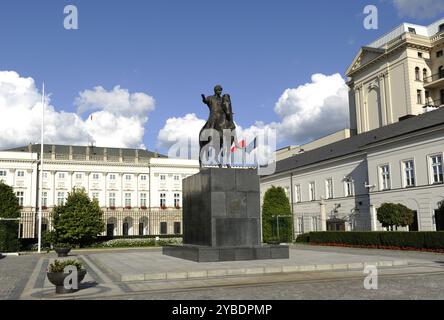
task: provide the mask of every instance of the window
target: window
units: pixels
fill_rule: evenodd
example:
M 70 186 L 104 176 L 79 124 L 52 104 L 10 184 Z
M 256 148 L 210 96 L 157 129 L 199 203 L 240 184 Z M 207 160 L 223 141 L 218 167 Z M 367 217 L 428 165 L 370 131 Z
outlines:
M 441 50 L 436 52 L 436 56 L 437 58 L 443 56 L 443 51 Z
M 131 205 L 131 193 L 125 193 L 125 207 L 130 207 Z
M 16 195 L 18 199 L 19 205 L 19 206 L 23 206 L 24 200 L 24 193 L 23 191 L 20 191 L 16 192 Z
M 179 222 L 174 222 L 174 234 L 181 234 L 181 223 Z
M 126 181 L 130 181 L 132 178 L 132 176 L 130 175 L 125 175 L 125 179 Z
M 44 206 L 46 207 L 47 206 L 47 202 L 48 192 L 44 191 L 46 192 L 42 192 L 42 197 L 41 201 L 43 207 Z
M 165 193 L 161 193 L 160 196 L 160 207 L 166 207 L 166 195 Z
M 345 196 L 349 197 L 354 195 L 354 188 L 353 179 L 351 177 L 347 177 L 345 180 Z
M 422 104 L 422 90 L 417 90 L 417 102 L 418 104 Z
M 97 173 L 93 173 L 92 178 L 94 180 L 99 180 L 99 174 Z
M 93 192 L 92 194 L 92 198 L 96 200 L 100 199 L 99 198 L 99 193 L 97 192 Z
M 48 172 L 43 172 L 42 175 L 44 179 L 47 179 L 48 177 Z
M 299 185 L 295 185 L 295 202 L 297 203 L 302 201 L 301 196 L 301 186 Z
M 177 207 L 175 208 L 180 207 L 180 194 L 178 193 L 174 193 L 174 206 Z
M 444 30 L 444 24 L 440 24 L 442 25 L 439 25 L 439 31 L 437 32 L 443 32 Z
M 380 166 L 379 171 L 380 169 L 380 174 L 381 188 L 382 190 L 386 190 L 390 189 L 390 170 L 388 165 L 382 165 L 384 166 Z
M 415 69 L 415 80 L 418 80 L 419 82 L 420 78 L 420 69 L 421 68 L 417 67 Z
M 160 222 L 160 234 L 167 234 L 167 222 Z
M 142 180 L 140 181 L 146 181 L 147 180 L 147 176 L 145 175 L 141 175 L 140 179 Z
M 333 180 L 330 178 L 326 180 L 326 198 L 328 199 L 332 199 L 333 197 Z
M 82 174 L 80 173 L 76 173 L 75 177 L 77 180 L 81 180 L 82 178 Z
M 114 192 L 110 193 L 109 194 L 109 207 L 115 207 L 116 205 L 116 196 Z
M 24 171 L 17 171 L 17 176 L 20 177 L 24 177 Z
M 6 176 L 7 174 L 8 173 L 4 170 L 0 170 L 0 176 Z
M 418 57 L 421 58 L 423 57 L 423 53 L 422 52 L 418 52 Z
M 432 174 L 432 183 L 442 183 L 443 181 L 443 174 L 442 159 L 442 155 L 434 155 L 430 157 L 431 170 Z
M 166 180 L 166 176 L 164 175 L 160 175 L 160 179 L 161 181 L 165 181 Z
M 142 207 L 146 207 L 147 203 L 147 200 L 146 202 L 147 198 L 146 199 L 147 195 L 146 193 L 141 193 L 140 196 L 140 206 Z
M 412 27 L 409 27 L 408 30 L 409 33 L 416 34 L 416 29 Z
M 415 186 L 415 181 L 414 164 L 413 160 L 408 160 L 403 162 L 404 172 L 404 181 L 405 187 L 410 187 Z
M 65 200 L 65 193 L 63 192 L 58 192 L 57 199 L 57 205 L 59 205 L 59 206 L 64 204 Z
M 423 71 L 423 80 L 425 81 L 427 78 L 428 74 L 427 69 L 424 68 Z
M 180 179 L 181 178 L 177 175 L 174 175 L 174 179 L 175 181 L 179 181 Z
M 297 219 L 298 221 L 298 229 L 299 233 L 304 233 L 304 227 L 303 218 L 301 217 Z
M 309 199 L 310 201 L 314 201 L 315 199 L 316 194 L 315 193 L 315 182 L 310 182 L 309 185 Z
M 312 217 L 311 218 L 311 231 L 318 231 L 318 217 L 314 216 Z
M 109 174 L 109 180 L 116 180 L 116 175 L 114 174 Z
M 65 173 L 61 173 L 63 172 L 59 173 L 58 174 L 58 178 L 61 179 L 65 179 Z

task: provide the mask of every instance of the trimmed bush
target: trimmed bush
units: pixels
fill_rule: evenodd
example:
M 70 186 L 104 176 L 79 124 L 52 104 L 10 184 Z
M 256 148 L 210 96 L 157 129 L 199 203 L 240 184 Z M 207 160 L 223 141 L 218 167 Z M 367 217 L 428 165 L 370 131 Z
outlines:
M 298 235 L 295 241 L 297 243 L 309 243 L 310 241 L 310 233 L 306 233 Z
M 331 244 L 375 247 L 394 247 L 403 248 L 426 249 L 444 249 L 444 232 L 385 232 L 387 231 L 363 232 L 337 231 L 329 231 L 327 232 L 310 232 L 308 236 L 309 240 L 309 243 L 318 244 Z
M 182 238 L 175 238 L 165 239 L 157 241 L 152 238 L 134 238 L 128 239 L 122 238 L 120 239 L 116 239 L 100 242 L 95 243 L 89 246 L 91 248 L 115 248 L 138 247 L 145 247 L 162 246 L 172 244 L 182 244 Z
M 5 218 L 11 218 L 15 219 L 20 217 L 20 207 L 18 199 L 15 194 L 12 187 L 1 182 L 0 183 L 0 217 Z M 0 221 L 0 252 L 13 252 L 18 251 L 19 247 L 18 233 L 19 221 Z
M 264 196 L 264 200 L 262 210 L 263 241 L 266 242 L 276 239 L 281 242 L 291 242 L 293 237 L 292 236 L 293 223 L 290 204 L 283 188 L 281 187 L 275 187 L 273 186 L 267 190 Z M 278 214 L 279 218 L 275 218 Z
M 390 228 L 391 232 L 395 228 L 409 226 L 414 222 L 414 215 L 412 210 L 401 204 L 387 203 L 383 203 L 377 210 L 377 220 L 381 223 L 383 227 Z

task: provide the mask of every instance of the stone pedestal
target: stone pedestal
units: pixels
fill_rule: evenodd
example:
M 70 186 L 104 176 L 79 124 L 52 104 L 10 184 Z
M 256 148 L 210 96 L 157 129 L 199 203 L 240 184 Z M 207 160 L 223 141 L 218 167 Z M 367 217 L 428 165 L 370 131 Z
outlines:
M 204 168 L 198 173 L 183 180 L 183 246 L 167 246 L 163 248 L 163 254 L 200 262 L 285 258 L 289 257 L 289 246 L 261 246 L 260 231 L 260 201 L 259 178 L 255 169 Z

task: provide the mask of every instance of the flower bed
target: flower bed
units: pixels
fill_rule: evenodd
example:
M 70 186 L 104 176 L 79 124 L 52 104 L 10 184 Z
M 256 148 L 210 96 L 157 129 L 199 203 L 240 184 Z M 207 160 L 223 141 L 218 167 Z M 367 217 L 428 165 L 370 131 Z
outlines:
M 147 239 L 145 238 L 130 238 L 128 239 L 122 238 L 120 239 L 114 239 L 102 242 L 95 243 L 89 246 L 91 248 L 114 248 L 137 247 L 147 247 L 162 246 L 170 244 L 182 244 L 182 238 L 161 239 L 157 241 L 152 238 Z

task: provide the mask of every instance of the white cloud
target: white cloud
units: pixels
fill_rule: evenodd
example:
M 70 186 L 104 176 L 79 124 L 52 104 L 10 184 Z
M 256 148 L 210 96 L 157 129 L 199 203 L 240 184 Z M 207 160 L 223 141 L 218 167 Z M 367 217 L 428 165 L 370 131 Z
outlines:
M 275 106 L 275 111 L 281 118 L 280 123 L 275 124 L 278 134 L 278 141 L 289 141 L 293 144 L 301 144 L 339 130 L 348 126 L 348 88 L 343 78 L 338 74 L 329 75 L 315 74 L 311 78 L 311 82 L 292 89 L 286 89 L 279 99 Z
M 51 143 L 84 145 L 94 140 L 96 145 L 114 147 L 143 147 L 144 127 L 148 119 L 148 113 L 154 109 L 155 100 L 145 93 L 131 93 L 117 86 L 112 91 L 107 91 L 103 88 L 99 87 L 81 92 L 75 102 L 78 108 L 78 114 L 72 112 L 56 111 L 47 96 L 45 111 L 45 142 Z M 8 148 L 40 141 L 41 103 L 41 94 L 36 87 L 33 79 L 20 77 L 15 71 L 0 71 L 0 148 Z M 83 120 L 79 114 L 88 111 L 93 111 L 92 116 L 88 115 L 87 119 Z
M 394 6 L 398 10 L 398 14 L 402 17 L 409 17 L 413 18 L 422 19 L 432 18 L 444 12 L 444 1 L 440 0 L 393 0 Z
M 328 75 L 314 74 L 310 82 L 296 88 L 286 89 L 277 102 L 274 109 L 281 121 L 267 123 L 260 121 L 249 127 L 245 128 L 237 124 L 237 132 L 239 139 L 250 141 L 256 136 L 262 134 L 268 130 L 277 130 L 277 141 L 292 144 L 302 144 L 344 128 L 348 126 L 348 88 L 343 78 L 338 74 Z M 199 131 L 206 121 L 198 118 L 195 114 L 188 114 L 184 117 L 167 119 L 164 127 L 159 131 L 158 140 L 158 146 L 167 149 L 185 137 L 190 138 L 193 143 L 193 154 L 197 156 Z

